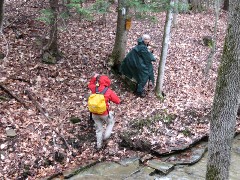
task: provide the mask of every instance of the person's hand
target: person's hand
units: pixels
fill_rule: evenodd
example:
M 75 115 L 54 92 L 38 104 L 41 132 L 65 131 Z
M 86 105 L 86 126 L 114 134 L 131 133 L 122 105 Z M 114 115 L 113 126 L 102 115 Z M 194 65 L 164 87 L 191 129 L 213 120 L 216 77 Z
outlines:
M 153 53 L 153 49 L 152 46 L 148 46 L 148 48 L 149 52 Z

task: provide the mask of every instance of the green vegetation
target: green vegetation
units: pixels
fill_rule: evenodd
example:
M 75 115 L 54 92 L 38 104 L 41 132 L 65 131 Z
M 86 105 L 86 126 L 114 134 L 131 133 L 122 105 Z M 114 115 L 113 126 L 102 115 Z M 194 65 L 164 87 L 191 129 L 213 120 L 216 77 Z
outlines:
M 184 136 L 190 136 L 191 135 L 191 131 L 187 128 L 185 128 L 182 132 Z
M 51 10 L 49 9 L 44 9 L 40 11 L 41 15 L 41 16 L 36 19 L 47 24 L 50 24 L 51 23 L 51 19 L 53 16 L 53 14 Z
M 177 116 L 173 114 L 169 114 L 165 111 L 160 115 L 158 114 L 152 117 L 146 119 L 142 119 L 136 120 L 130 123 L 130 126 L 133 128 L 137 128 L 139 130 L 143 129 L 143 127 L 146 127 L 151 128 L 152 125 L 157 122 L 161 121 L 167 124 L 173 123 L 172 122 L 176 117 Z
M 210 180 L 219 179 L 217 178 L 216 178 L 219 173 L 219 170 L 216 169 L 215 166 L 209 166 L 211 167 L 207 167 L 207 171 L 208 173 L 206 175 L 206 180 Z
M 70 120 L 70 122 L 74 124 L 80 122 L 82 120 L 78 117 L 71 117 Z
M 172 123 L 173 120 L 176 119 L 176 115 L 174 114 L 169 114 L 165 111 L 162 115 L 163 122 L 167 123 L 169 123 L 167 124 Z
M 8 101 L 10 99 L 4 96 L 0 96 L 0 101 Z

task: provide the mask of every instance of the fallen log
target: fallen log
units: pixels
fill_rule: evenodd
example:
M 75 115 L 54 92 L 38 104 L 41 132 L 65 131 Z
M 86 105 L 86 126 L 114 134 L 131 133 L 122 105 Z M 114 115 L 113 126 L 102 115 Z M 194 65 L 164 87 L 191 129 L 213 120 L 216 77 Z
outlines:
M 38 110 L 48 121 L 52 121 L 52 118 L 48 116 L 48 115 L 43 109 L 41 106 L 33 96 L 31 92 L 29 90 L 25 90 L 25 92 L 28 96 L 30 100 L 31 100 Z M 58 132 L 50 126 L 49 126 L 51 130 L 57 134 L 61 139 L 67 148 L 67 149 L 71 150 L 65 138 Z
M 39 112 L 48 120 L 51 121 L 51 119 L 46 113 L 41 106 L 33 96 L 31 92 L 29 90 L 25 90 L 25 92 L 28 96 L 29 98 L 33 103 L 36 107 Z

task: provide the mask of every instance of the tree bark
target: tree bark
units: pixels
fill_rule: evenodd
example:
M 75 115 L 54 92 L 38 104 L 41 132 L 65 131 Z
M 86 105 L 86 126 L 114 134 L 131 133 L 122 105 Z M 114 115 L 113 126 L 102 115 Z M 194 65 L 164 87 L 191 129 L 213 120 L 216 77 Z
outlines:
M 191 9 L 195 12 L 200 12 L 204 9 L 202 9 L 202 4 L 201 0 L 191 0 L 189 1 L 191 5 Z
M 177 21 L 178 11 L 178 7 L 179 1 L 178 0 L 174 0 L 175 2 L 174 3 L 174 7 L 173 20 L 173 27 L 176 28 L 177 26 Z
M 4 12 L 4 0 L 0 0 L 0 33 L 1 35 L 3 30 L 3 26 Z
M 223 6 L 223 10 L 229 11 L 227 10 L 229 10 L 229 0 L 224 0 Z
M 240 53 L 240 1 L 236 0 L 232 0 L 230 3 L 230 6 L 227 35 L 226 35 L 224 48 L 220 66 L 218 72 L 218 76 L 215 93 L 213 105 L 212 116 L 210 122 L 209 147 L 206 177 L 207 180 L 224 180 L 229 179 L 229 170 L 231 155 L 231 150 L 234 133 L 235 133 L 236 117 L 240 99 Z
M 115 41 L 113 50 L 109 60 L 109 65 L 114 69 L 116 68 L 118 71 L 118 68 L 125 56 L 126 47 L 127 39 L 127 32 L 125 28 L 125 21 L 128 13 L 128 9 L 125 4 L 125 0 L 118 0 L 118 12 L 117 27 Z M 125 14 L 122 13 L 124 12 L 123 8 L 125 8 Z
M 162 97 L 163 87 L 164 78 L 165 68 L 166 61 L 168 49 L 169 41 L 171 33 L 171 26 L 173 18 L 173 10 L 174 0 L 171 0 L 170 3 L 170 7 L 166 14 L 166 18 L 165 23 L 164 32 L 162 44 L 162 48 L 161 53 L 160 60 L 158 68 L 158 74 L 157 79 L 155 92 L 158 97 Z
M 211 67 L 212 67 L 213 58 L 216 50 L 217 30 L 218 25 L 219 13 L 220 4 L 219 0 L 215 0 L 214 2 L 215 10 L 215 16 L 214 31 L 213 40 L 211 46 L 211 50 L 209 55 L 207 59 L 207 63 L 204 71 L 205 76 L 207 76 Z
M 58 36 L 57 38 L 58 32 L 57 20 L 58 14 L 58 0 L 49 0 L 50 8 L 52 12 L 52 15 L 50 21 L 50 38 L 46 46 L 43 48 L 44 52 L 46 52 L 50 53 L 50 55 L 54 57 L 59 58 L 60 56 L 58 48 Z

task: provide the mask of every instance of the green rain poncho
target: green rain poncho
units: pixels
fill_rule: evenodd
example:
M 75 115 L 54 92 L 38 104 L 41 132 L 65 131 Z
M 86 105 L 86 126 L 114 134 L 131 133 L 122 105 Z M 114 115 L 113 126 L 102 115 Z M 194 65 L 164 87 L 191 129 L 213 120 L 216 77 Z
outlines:
M 121 64 L 120 68 L 120 72 L 126 76 L 131 79 L 134 78 L 137 82 L 137 92 L 142 92 L 144 87 L 149 79 L 154 85 L 154 77 L 153 70 L 152 61 L 156 61 L 155 57 L 153 55 L 148 49 L 141 38 L 139 39 L 138 40 L 138 45 L 135 46 L 127 55 Z

